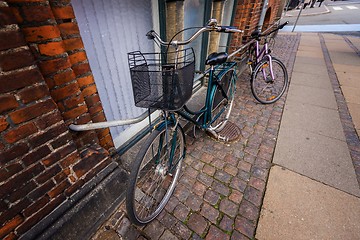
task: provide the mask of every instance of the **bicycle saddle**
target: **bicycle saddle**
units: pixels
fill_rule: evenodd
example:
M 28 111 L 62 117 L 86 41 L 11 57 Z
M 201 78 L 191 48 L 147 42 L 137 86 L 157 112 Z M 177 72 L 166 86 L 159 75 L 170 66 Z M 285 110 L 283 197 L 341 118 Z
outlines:
M 215 66 L 213 65 L 221 64 L 227 61 L 228 55 L 226 52 L 222 52 L 218 53 L 214 52 L 215 53 L 211 53 L 207 58 L 205 64 L 208 65 Z

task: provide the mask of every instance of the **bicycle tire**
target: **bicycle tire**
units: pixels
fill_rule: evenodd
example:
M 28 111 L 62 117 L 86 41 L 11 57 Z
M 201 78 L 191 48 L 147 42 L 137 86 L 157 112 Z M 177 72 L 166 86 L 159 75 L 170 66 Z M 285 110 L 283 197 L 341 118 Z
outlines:
M 212 121 L 210 124 L 209 128 L 214 131 L 218 132 L 222 130 L 225 126 L 230 116 L 233 107 L 234 99 L 236 88 L 234 79 L 235 69 L 230 69 L 221 77 L 220 84 L 228 97 L 228 99 L 224 98 L 223 92 L 220 88 L 220 86 L 216 86 L 213 97 L 211 103 L 211 117 Z
M 179 176 L 182 162 L 185 155 L 185 138 L 183 130 L 180 125 L 177 125 L 175 130 L 169 133 L 168 142 L 171 144 L 166 144 L 166 128 L 159 129 L 152 132 L 137 155 L 132 168 L 129 178 L 129 182 L 127 190 L 126 201 L 127 214 L 131 222 L 139 226 L 148 224 L 158 216 L 164 208 L 171 196 Z M 172 152 L 173 149 L 174 158 L 173 156 L 174 169 L 168 169 L 169 156 Z M 172 129 L 175 125 L 170 125 L 167 129 Z
M 284 93 L 288 85 L 288 76 L 287 71 L 285 65 L 278 59 L 272 56 L 272 66 L 275 79 L 271 79 L 270 70 L 270 65 L 268 59 L 264 59 L 259 62 L 256 66 L 254 71 L 251 77 L 251 89 L 252 93 L 256 100 L 263 104 L 268 104 L 273 103 L 280 99 Z

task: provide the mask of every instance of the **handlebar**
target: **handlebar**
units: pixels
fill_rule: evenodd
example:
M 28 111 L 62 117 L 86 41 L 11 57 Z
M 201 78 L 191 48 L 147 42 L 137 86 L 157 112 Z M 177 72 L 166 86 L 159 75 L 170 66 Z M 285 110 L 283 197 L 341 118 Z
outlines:
M 255 39 L 258 38 L 267 36 L 273 33 L 274 32 L 278 31 L 278 30 L 283 28 L 283 27 L 289 23 L 289 21 L 287 21 L 282 24 L 281 24 L 271 31 L 267 33 L 266 32 L 268 29 L 263 32 L 261 32 L 257 30 L 256 30 L 251 34 L 251 38 Z
M 198 37 L 201 33 L 209 31 L 213 31 L 227 33 L 242 33 L 243 31 L 236 28 L 237 27 L 229 26 L 221 26 L 217 25 L 217 20 L 215 19 L 210 19 L 207 24 L 206 26 L 201 28 L 197 31 L 188 39 L 184 41 L 180 41 L 174 40 L 176 41 L 167 42 L 163 41 L 159 35 L 153 30 L 149 31 L 146 35 L 148 39 L 153 39 L 158 42 L 162 45 L 164 46 L 169 45 L 176 47 L 180 45 L 185 45 L 191 42 Z

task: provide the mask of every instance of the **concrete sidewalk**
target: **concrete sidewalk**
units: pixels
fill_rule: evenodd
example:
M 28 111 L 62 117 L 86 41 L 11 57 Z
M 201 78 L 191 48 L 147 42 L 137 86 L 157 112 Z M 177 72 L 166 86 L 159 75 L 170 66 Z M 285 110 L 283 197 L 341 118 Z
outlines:
M 260 217 L 256 233 L 256 239 L 360 239 L 360 146 L 358 137 L 360 122 L 359 116 L 360 108 L 360 82 L 358 76 L 360 69 L 359 42 L 359 38 L 344 37 L 330 34 L 310 34 L 302 33 L 299 48 L 296 55 L 294 69 L 282 119 L 274 156 Z

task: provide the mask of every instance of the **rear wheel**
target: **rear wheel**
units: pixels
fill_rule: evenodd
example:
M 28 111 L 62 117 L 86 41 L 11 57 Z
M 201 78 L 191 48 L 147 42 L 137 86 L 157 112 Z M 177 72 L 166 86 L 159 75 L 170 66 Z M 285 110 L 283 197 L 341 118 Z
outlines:
M 230 116 L 233 107 L 235 91 L 236 90 L 234 78 L 235 73 L 235 69 L 231 69 L 223 75 L 220 81 L 220 86 L 216 87 L 215 93 L 211 103 L 211 117 L 212 121 L 209 128 L 214 131 L 218 132 L 222 130 L 226 124 Z
M 127 212 L 130 220 L 135 224 L 140 225 L 144 225 L 150 222 L 158 216 L 163 209 L 170 198 L 175 186 L 180 173 L 181 165 L 183 159 L 185 155 L 185 142 L 183 130 L 179 125 L 175 126 L 168 126 L 168 132 L 165 127 L 161 130 L 156 130 L 150 135 L 137 155 L 133 165 L 129 180 L 129 184 L 127 189 L 126 204 Z
M 251 91 L 258 102 L 265 104 L 275 103 L 274 102 L 281 98 L 285 91 L 288 85 L 288 76 L 286 68 L 282 62 L 276 58 L 272 56 L 272 69 L 274 78 L 272 77 L 270 69 L 270 64 L 268 59 L 264 59 L 257 64 L 252 75 L 251 82 Z

